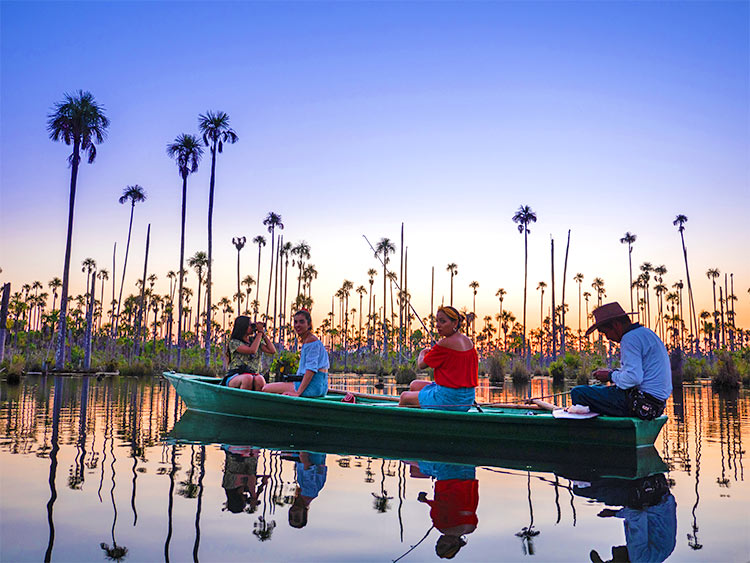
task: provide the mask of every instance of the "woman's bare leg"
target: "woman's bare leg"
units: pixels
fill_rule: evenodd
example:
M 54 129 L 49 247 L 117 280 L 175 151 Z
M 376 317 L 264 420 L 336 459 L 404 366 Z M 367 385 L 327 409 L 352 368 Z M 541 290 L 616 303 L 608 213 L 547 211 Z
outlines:
M 423 388 L 429 385 L 432 382 L 425 380 L 413 380 L 410 384 L 409 392 L 410 391 L 419 391 Z
M 421 407 L 418 399 L 419 391 L 406 391 L 401 393 L 399 401 L 399 406 L 410 407 Z
M 254 375 L 245 373 L 246 374 L 240 374 L 232 378 L 229 382 L 228 387 L 245 389 L 248 390 L 252 390 L 253 388 Z
M 276 383 L 270 383 L 266 384 L 262 389 L 263 392 L 281 394 L 294 391 L 294 384 L 290 382 L 278 382 Z

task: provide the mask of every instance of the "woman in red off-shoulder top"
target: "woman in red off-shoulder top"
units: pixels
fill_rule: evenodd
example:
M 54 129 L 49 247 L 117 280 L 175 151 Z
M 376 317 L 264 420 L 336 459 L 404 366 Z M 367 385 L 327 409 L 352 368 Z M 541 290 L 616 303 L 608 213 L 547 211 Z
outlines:
M 410 390 L 402 393 L 400 397 L 399 406 L 407 406 L 436 409 L 466 411 L 474 404 L 476 387 L 478 383 L 478 356 L 473 341 L 459 332 L 462 316 L 454 307 L 440 307 L 436 315 L 436 324 L 439 335 L 443 337 L 434 347 L 420 351 L 417 364 L 421 370 L 431 366 L 434 370 L 434 382 L 416 380 L 411 383 Z

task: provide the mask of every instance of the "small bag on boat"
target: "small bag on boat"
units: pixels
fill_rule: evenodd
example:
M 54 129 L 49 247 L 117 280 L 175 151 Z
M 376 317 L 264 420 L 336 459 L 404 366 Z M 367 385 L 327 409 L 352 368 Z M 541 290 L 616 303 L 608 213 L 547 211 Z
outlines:
M 629 408 L 633 416 L 646 420 L 653 420 L 663 413 L 665 406 L 665 402 L 647 393 L 645 393 L 636 387 L 627 390 L 628 404 Z

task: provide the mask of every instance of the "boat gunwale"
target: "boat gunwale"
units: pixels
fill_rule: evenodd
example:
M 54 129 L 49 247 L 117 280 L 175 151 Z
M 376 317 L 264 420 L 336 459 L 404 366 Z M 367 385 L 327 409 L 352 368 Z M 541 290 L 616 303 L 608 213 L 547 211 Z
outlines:
M 318 408 L 325 410 L 332 409 L 339 412 L 368 410 L 373 409 L 377 412 L 387 408 L 387 413 L 394 413 L 396 417 L 421 417 L 430 419 L 466 421 L 476 419 L 483 419 L 487 421 L 518 421 L 522 420 L 531 425 L 547 425 L 551 419 L 560 425 L 569 424 L 584 425 L 595 428 L 610 429 L 632 429 L 636 431 L 640 424 L 668 419 L 665 414 L 653 421 L 642 421 L 633 417 L 615 417 L 602 415 L 598 417 L 581 420 L 555 419 L 550 412 L 527 411 L 515 412 L 508 412 L 501 409 L 496 410 L 492 407 L 482 407 L 485 411 L 459 412 L 434 409 L 399 408 L 395 405 L 369 404 L 364 402 L 354 403 L 328 400 L 322 401 L 318 398 L 297 397 L 233 388 L 222 386 L 219 393 L 232 395 L 250 397 L 271 403 L 278 403 L 287 407 L 295 404 Z M 164 377 L 172 383 L 179 395 L 177 383 L 186 382 L 191 385 L 198 385 L 202 387 L 216 387 L 219 380 L 208 376 L 199 376 L 174 372 L 163 372 Z M 247 414 L 236 414 L 219 411 L 191 408 L 198 411 L 247 418 L 257 418 Z M 655 437 L 660 433 L 662 424 Z M 322 420 L 321 425 L 327 425 Z

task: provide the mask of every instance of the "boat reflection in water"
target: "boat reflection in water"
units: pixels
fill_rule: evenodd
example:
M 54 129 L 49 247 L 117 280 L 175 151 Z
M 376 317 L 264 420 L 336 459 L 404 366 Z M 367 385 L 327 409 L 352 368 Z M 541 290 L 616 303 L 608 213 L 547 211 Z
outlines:
M 609 478 L 602 479 L 589 483 L 575 483 L 572 490 L 575 495 L 593 499 L 609 506 L 618 506 L 620 509 L 605 508 L 598 513 L 599 518 L 623 518 L 626 546 L 612 546 L 612 558 L 608 561 L 619 562 L 631 561 L 644 562 L 663 562 L 674 550 L 676 543 L 677 523 L 675 498 L 670 491 L 666 476 L 662 473 L 632 480 Z M 603 559 L 595 549 L 590 552 L 591 561 L 595 563 L 603 563 Z
M 441 444 L 439 438 L 415 440 L 407 435 L 383 433 L 375 429 L 369 431 L 323 432 L 302 424 L 287 424 L 212 414 L 187 410 L 167 435 L 168 439 L 178 443 L 209 444 L 244 444 L 249 436 L 258 437 L 254 447 L 276 450 L 302 450 L 344 455 L 357 455 L 400 460 L 411 459 L 479 466 L 488 466 L 553 473 L 577 480 L 590 480 L 602 477 L 636 478 L 666 470 L 666 466 L 654 447 L 624 448 L 610 448 L 603 446 L 572 447 L 569 443 L 558 446 L 532 446 L 513 441 L 478 451 L 474 443 L 463 449 L 463 444 L 454 444 L 448 451 Z

